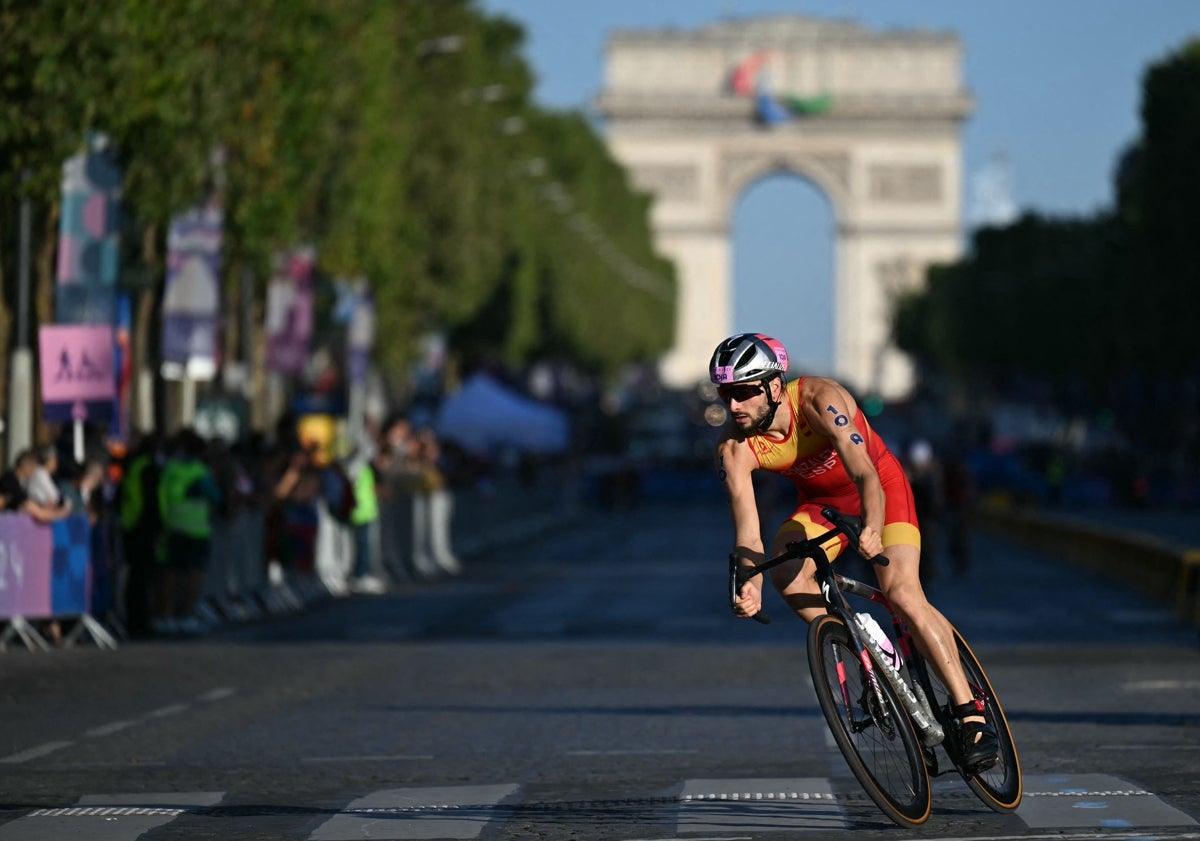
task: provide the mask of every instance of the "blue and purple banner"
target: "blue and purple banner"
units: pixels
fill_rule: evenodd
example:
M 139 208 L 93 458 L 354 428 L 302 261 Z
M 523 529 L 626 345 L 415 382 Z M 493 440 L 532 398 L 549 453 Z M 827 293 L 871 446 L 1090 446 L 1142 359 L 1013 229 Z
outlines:
M 95 133 L 88 136 L 86 150 L 68 159 L 63 166 L 62 197 L 56 278 L 57 282 L 55 320 L 60 323 L 112 324 L 119 264 L 120 205 L 122 193 L 122 173 L 104 135 Z
M 81 615 L 90 611 L 92 586 L 92 527 L 85 515 L 75 514 L 49 525 L 39 524 L 25 514 L 2 514 L 0 518 L 0 619 L 18 616 L 33 618 Z
M 282 374 L 298 375 L 303 372 L 308 359 L 313 332 L 313 312 L 314 306 L 313 271 L 316 251 L 310 247 L 300 247 L 286 253 L 276 254 L 275 272 L 268 285 L 265 320 L 267 339 L 266 368 Z
M 171 220 L 168 236 L 167 274 L 163 303 L 162 373 L 169 379 L 209 380 L 215 376 L 218 360 L 218 325 L 220 309 L 219 270 L 223 228 L 223 212 L 215 199 L 204 205 L 197 206 Z
M 376 321 L 376 309 L 372 292 L 366 278 L 355 278 L 351 280 L 339 280 L 338 285 L 337 319 L 346 325 L 347 375 L 348 382 L 361 383 L 366 380 L 370 357 L 375 343 Z

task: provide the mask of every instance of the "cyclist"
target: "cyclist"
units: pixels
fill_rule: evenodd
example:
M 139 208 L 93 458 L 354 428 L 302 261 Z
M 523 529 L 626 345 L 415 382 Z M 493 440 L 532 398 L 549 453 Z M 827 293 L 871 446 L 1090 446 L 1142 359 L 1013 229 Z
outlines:
M 710 377 L 732 416 L 716 447 L 716 467 L 730 499 L 735 536 L 735 553 L 743 565 L 753 565 L 765 559 L 752 475 L 758 468 L 781 474 L 795 483 L 800 504 L 775 535 L 770 556 L 785 552 L 787 542 L 821 534 L 831 526 L 819 513 L 825 505 L 864 518 L 859 551 L 866 559 L 885 553 L 890 565 L 874 567 L 881 589 L 909 628 L 916 644 L 953 696 L 957 737 L 965 767 L 973 771 L 985 770 L 997 760 L 997 735 L 982 715 L 983 706 L 973 698 L 957 655 L 952 629 L 943 615 L 928 602 L 919 579 L 920 536 L 912 492 L 901 465 L 870 426 L 848 391 L 833 379 L 807 376 L 785 383 L 789 355 L 781 342 L 760 333 L 741 333 L 719 343 L 710 362 Z M 813 561 L 794 559 L 771 570 L 772 583 L 792 609 L 807 623 L 824 613 L 824 603 L 815 580 Z M 734 612 L 743 618 L 755 615 L 762 605 L 762 574 L 748 581 L 735 601 Z M 846 541 L 839 536 L 824 547 L 831 559 L 839 553 Z

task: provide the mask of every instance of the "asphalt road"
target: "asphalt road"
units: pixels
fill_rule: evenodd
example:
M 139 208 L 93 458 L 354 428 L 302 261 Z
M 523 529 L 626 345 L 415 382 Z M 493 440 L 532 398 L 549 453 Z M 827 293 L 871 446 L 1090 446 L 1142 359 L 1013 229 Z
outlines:
M 895 828 L 862 793 L 828 735 L 808 678 L 802 624 L 785 616 L 777 595 L 767 600 L 776 621 L 767 627 L 733 618 L 723 599 L 729 530 L 723 505 L 680 501 L 591 516 L 534 540 L 472 559 L 459 579 L 410 586 L 385 596 L 330 600 L 302 614 L 218 631 L 203 640 L 125 643 L 117 652 L 86 648 L 49 654 L 10 650 L 0 658 L 0 841 L 204 839 L 688 839 L 871 838 L 984 839 L 1200 838 L 1200 651 L 1197 634 L 1125 586 L 1075 572 L 1048 558 L 977 536 L 972 569 L 963 579 L 936 578 L 930 595 L 974 646 L 1009 714 L 1025 773 L 1025 801 L 1012 815 L 991 813 L 951 774 L 936 779 L 934 815 L 916 832 Z

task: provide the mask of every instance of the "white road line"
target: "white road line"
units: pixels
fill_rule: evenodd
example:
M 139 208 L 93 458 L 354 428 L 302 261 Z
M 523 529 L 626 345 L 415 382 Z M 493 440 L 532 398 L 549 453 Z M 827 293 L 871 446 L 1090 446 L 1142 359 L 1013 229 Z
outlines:
M 1200 743 L 1196 744 L 1182 744 L 1163 745 L 1161 744 L 1120 744 L 1098 745 L 1096 749 L 1105 750 L 1150 751 L 1159 752 L 1182 751 L 1193 751 L 1200 750 Z
M 974 835 L 966 836 L 938 837 L 936 841 L 1090 841 L 1094 839 L 1103 839 L 1109 841 L 1116 839 L 1145 839 L 1159 837 L 1158 835 L 1129 831 L 1114 834 L 1113 830 L 1074 832 L 1067 829 L 1061 832 L 1034 834 L 983 836 Z M 1168 836 L 1173 841 L 1193 841 L 1200 838 L 1200 833 L 1173 833 Z
M 677 816 L 676 834 L 690 836 L 695 833 L 745 830 L 748 825 L 766 831 L 795 831 L 834 832 L 846 830 L 849 826 L 844 810 L 833 791 L 829 778 L 695 779 L 684 781 L 679 793 L 680 805 Z
M 304 757 L 301 761 L 314 763 L 337 762 L 410 761 L 430 761 L 434 759 L 434 755 L 361 755 L 359 756 Z
M 1195 691 L 1200 690 L 1200 680 L 1184 680 L 1162 679 L 1158 680 L 1132 681 L 1121 684 L 1121 689 L 1129 691 Z
M 673 838 L 661 839 L 663 838 L 649 839 L 645 838 L 639 839 L 625 839 L 625 841 L 753 841 L 753 836 L 725 836 L 693 837 L 689 836 L 687 839 Z
M 660 755 L 690 755 L 700 753 L 695 749 L 624 749 L 590 750 L 569 750 L 564 752 L 568 755 L 573 756 L 612 756 L 635 755 L 641 756 Z
M 145 714 L 144 718 L 149 719 L 157 719 L 179 714 L 189 709 L 191 705 L 184 703 L 177 703 L 157 709 Z
M 309 841 L 344 841 L 348 839 L 390 839 L 394 841 L 414 841 L 424 839 L 477 839 L 495 816 L 494 807 L 515 797 L 521 788 L 516 784 L 451 787 L 413 787 L 377 791 L 349 803 L 341 813 L 324 822 L 309 835 Z
M 55 741 L 42 744 L 26 750 L 0 759 L 0 763 L 9 764 L 15 764 L 25 762 L 29 760 L 41 757 L 74 744 L 74 741 Z
M 1 764 L 17 764 L 41 757 L 73 744 L 73 741 L 56 741 L 43 744 L 0 759 Z M 98 726 L 84 731 L 84 737 L 91 738 L 105 737 L 129 728 L 137 724 L 138 720 L 120 720 Z M 141 716 L 142 720 L 160 719 L 179 714 L 188 710 L 191 706 L 186 703 L 176 703 L 149 712 Z M 229 687 L 220 687 L 201 694 L 197 700 L 204 702 L 212 702 L 222 700 L 236 694 L 236 689 Z
M 123 720 L 114 722 L 96 727 L 86 731 L 84 735 L 88 737 L 102 737 L 118 732 L 134 725 L 136 722 L 132 720 Z

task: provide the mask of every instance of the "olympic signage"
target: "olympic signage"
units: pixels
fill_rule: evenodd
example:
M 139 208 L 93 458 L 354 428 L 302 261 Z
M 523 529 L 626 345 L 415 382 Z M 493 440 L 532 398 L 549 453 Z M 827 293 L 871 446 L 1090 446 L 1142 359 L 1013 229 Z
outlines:
M 56 324 L 40 327 L 39 335 L 41 383 L 46 419 L 54 422 L 91 420 L 107 421 L 112 419 L 117 391 L 117 380 L 114 365 L 114 330 L 109 325 L 72 325 Z

